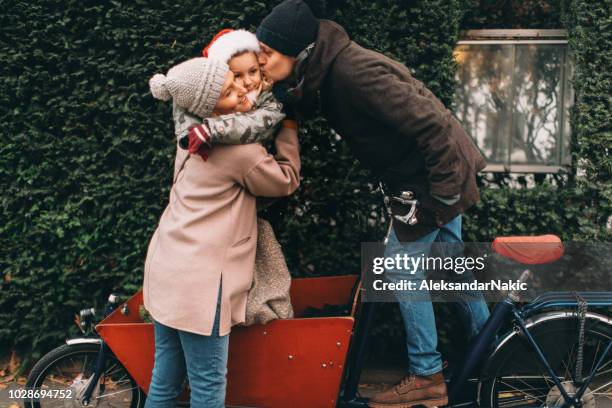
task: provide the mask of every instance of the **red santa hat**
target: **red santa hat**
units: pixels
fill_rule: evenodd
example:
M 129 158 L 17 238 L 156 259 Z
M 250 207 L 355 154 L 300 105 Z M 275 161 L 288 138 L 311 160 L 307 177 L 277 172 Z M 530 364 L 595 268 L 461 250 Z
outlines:
M 223 29 L 215 35 L 208 45 L 203 49 L 202 54 L 204 57 L 218 59 L 226 63 L 235 55 L 247 51 L 252 51 L 256 53 L 260 53 L 260 47 L 259 42 L 254 34 L 246 30 L 241 29 L 237 30 L 229 29 Z

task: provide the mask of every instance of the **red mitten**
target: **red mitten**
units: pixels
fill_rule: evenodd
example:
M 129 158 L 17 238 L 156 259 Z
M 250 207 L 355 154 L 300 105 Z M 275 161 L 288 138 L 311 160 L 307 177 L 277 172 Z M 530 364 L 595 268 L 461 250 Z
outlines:
M 205 161 L 207 161 L 209 152 L 210 152 L 210 147 L 204 145 L 203 144 L 197 152 L 202 158 Z
M 205 125 L 201 124 L 191 126 L 193 127 L 189 128 L 188 143 L 188 150 L 190 154 L 199 154 L 206 162 L 211 147 L 210 142 L 210 136 L 208 135 L 208 131 Z
M 197 124 L 199 125 L 194 125 L 189 128 L 188 145 L 188 149 L 189 153 L 195 154 L 199 150 L 200 146 L 204 145 L 210 147 L 210 137 L 208 134 L 208 130 L 206 126 L 202 124 Z

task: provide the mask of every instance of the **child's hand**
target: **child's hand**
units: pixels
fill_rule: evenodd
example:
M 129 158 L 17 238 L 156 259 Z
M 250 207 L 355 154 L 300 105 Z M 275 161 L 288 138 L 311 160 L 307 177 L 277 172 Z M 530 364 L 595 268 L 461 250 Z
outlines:
M 211 147 L 210 140 L 206 126 L 202 124 L 198 124 L 193 126 L 189 128 L 188 145 L 188 152 L 191 154 L 199 154 L 206 162 Z
M 203 144 L 197 152 L 202 158 L 205 161 L 207 161 L 209 155 L 210 149 L 210 147 L 207 147 L 205 146 Z

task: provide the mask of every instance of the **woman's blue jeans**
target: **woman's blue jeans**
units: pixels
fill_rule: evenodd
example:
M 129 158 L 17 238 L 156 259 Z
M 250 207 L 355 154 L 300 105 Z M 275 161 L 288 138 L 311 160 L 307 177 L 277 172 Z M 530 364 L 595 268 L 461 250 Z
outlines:
M 151 383 L 144 408 L 176 408 L 177 400 L 183 389 L 185 374 L 187 374 L 190 387 L 190 407 L 225 408 L 226 381 L 229 335 L 219 336 L 220 295 L 219 293 L 215 320 L 211 336 L 205 336 L 172 328 L 155 321 L 154 325 L 155 339 L 155 359 Z
M 434 312 L 429 293 L 418 292 L 418 300 L 410 300 L 410 294 L 406 290 L 398 300 L 399 306 L 406 332 L 409 363 L 409 371 L 417 375 L 427 376 L 442 370 L 441 354 L 437 350 L 437 335 Z M 461 214 L 445 225 L 413 242 L 400 243 L 392 227 L 391 229 L 384 256 L 389 257 L 394 257 L 398 254 L 402 256 L 428 256 L 431 249 L 431 244 L 435 242 L 461 243 Z M 473 338 L 484 325 L 490 314 L 488 307 L 481 292 L 469 293 L 469 300 L 461 300 L 454 303 L 458 315 L 467 331 L 468 339 Z M 415 281 L 417 289 L 425 276 L 423 269 L 418 269 L 414 274 L 410 274 L 406 269 L 385 271 L 386 278 L 392 282 L 397 282 L 403 279 Z M 457 281 L 466 280 L 471 282 L 474 278 L 471 270 L 467 270 L 462 274 L 457 276 Z

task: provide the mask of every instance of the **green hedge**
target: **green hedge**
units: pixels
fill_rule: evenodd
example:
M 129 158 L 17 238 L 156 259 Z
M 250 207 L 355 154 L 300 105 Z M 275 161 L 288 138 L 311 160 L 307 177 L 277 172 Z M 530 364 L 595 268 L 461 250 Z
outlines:
M 140 287 L 145 250 L 168 198 L 174 153 L 170 106 L 154 100 L 148 93 L 148 77 L 196 54 L 218 29 L 225 27 L 254 28 L 277 1 L 106 1 L 9 2 L 0 18 L 3 34 L 0 38 L 0 116 L 1 128 L 0 181 L 2 186 L 0 235 L 2 279 L 0 283 L 0 351 L 15 348 L 34 359 L 77 331 L 72 323 L 74 312 L 93 303 L 99 307 L 112 289 L 129 294 Z M 589 6 L 584 1 L 567 6 L 573 48 L 578 51 L 577 88 L 579 101 L 574 120 L 578 136 L 577 157 L 589 158 L 586 183 L 575 181 L 561 187 L 544 183 L 531 190 L 483 189 L 483 202 L 469 212 L 465 225 L 466 239 L 480 241 L 502 234 L 555 232 L 567 239 L 606 238 L 605 219 L 610 212 L 609 161 L 601 149 L 609 136 L 609 111 L 604 110 L 610 82 L 608 70 L 589 71 L 592 64 L 609 62 L 610 39 L 605 27 L 610 14 L 603 5 Z M 369 192 L 370 174 L 359 166 L 342 141 L 337 141 L 323 119 L 314 120 L 301 129 L 304 181 L 297 194 L 276 204 L 268 213 L 283 244 L 291 270 L 298 276 L 354 273 L 358 271 L 360 242 L 380 239 L 386 227 L 379 197 Z M 452 51 L 465 9 L 473 16 L 480 6 L 459 1 L 425 0 L 415 2 L 349 0 L 332 2 L 329 16 L 340 22 L 361 45 L 382 51 L 407 64 L 447 105 L 451 103 L 454 89 Z M 374 329 L 394 341 L 400 338 L 397 315 Z

